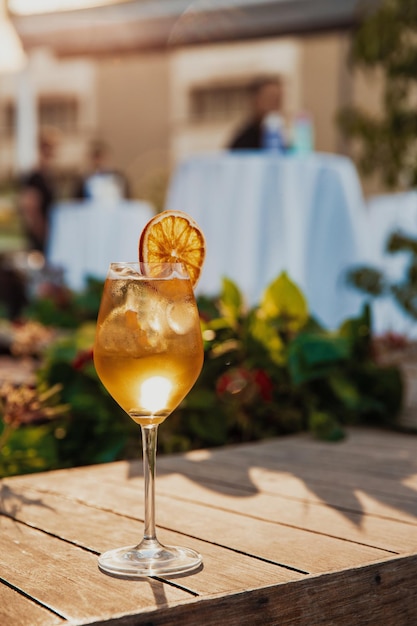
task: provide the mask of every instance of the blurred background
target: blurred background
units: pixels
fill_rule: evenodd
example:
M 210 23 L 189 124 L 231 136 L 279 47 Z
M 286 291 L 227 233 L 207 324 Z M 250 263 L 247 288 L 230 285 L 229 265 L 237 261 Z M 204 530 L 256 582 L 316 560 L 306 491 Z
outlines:
M 208 0 L 191 2 L 184 0 L 83 1 L 79 0 L 3 0 L 3 21 L 9 20 L 23 46 L 24 56 L 2 44 L 2 70 L 0 74 L 0 177 L 3 190 L 20 172 L 29 168 L 36 161 L 36 137 L 40 126 L 55 126 L 61 133 L 57 164 L 62 182 L 61 194 L 68 194 L 68 181 L 77 174 L 85 162 L 89 142 L 98 137 L 111 146 L 114 160 L 132 182 L 132 196 L 149 198 L 160 207 L 167 178 L 180 159 L 201 151 L 221 149 L 226 145 L 234 129 L 247 114 L 250 106 L 249 88 L 256 76 L 276 74 L 283 78 L 285 89 L 284 113 L 290 118 L 307 111 L 314 123 L 315 150 L 334 153 L 347 153 L 348 146 L 335 120 L 341 107 L 359 103 L 366 108 L 378 111 L 381 79 L 349 71 L 350 38 L 359 16 L 360 2 L 353 0 L 262 0 Z M 380 182 L 375 178 L 364 181 L 366 194 L 381 189 Z
M 207 239 L 207 256 L 197 291 L 207 358 L 202 379 L 177 414 L 160 445 L 167 452 L 310 429 L 324 439 L 339 439 L 345 424 L 366 423 L 417 430 L 417 192 L 417 120 L 416 59 L 417 3 L 407 0 L 0 0 L 0 348 L 6 355 L 0 379 L 57 390 L 70 417 L 42 432 L 16 428 L 31 416 L 40 419 L 22 395 L 17 403 L 9 385 L 0 394 L 6 417 L 8 402 L 18 416 L 0 432 L 10 457 L 1 474 L 117 459 L 129 449 L 131 432 L 114 420 L 115 408 L 95 376 L 91 348 L 104 277 L 110 260 L 136 260 L 139 233 L 151 216 L 164 209 L 184 210 L 197 220 Z M 243 125 L 254 120 L 253 127 L 279 132 L 274 145 L 247 145 L 232 151 L 232 140 Z M 254 84 L 267 80 L 268 97 L 254 116 Z M 17 459 L 29 435 L 34 437 L 36 468 L 31 458 Z M 274 127 L 267 128 L 268 108 L 275 114 Z

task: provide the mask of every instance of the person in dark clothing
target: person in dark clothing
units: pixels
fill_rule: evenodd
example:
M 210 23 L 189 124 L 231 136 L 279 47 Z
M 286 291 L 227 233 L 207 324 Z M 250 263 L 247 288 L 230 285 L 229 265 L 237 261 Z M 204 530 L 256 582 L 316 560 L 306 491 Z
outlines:
M 38 250 L 44 253 L 47 241 L 48 233 L 49 215 L 56 198 L 55 187 L 52 169 L 52 164 L 55 154 L 57 139 L 55 133 L 43 131 L 39 139 L 39 159 L 38 166 L 23 177 L 20 183 L 19 208 L 29 249 Z
M 251 86 L 250 90 L 252 105 L 252 112 L 248 121 L 238 130 L 229 143 L 228 148 L 231 150 L 254 149 L 258 149 L 262 148 L 262 121 L 267 114 L 273 112 L 281 112 L 282 107 L 283 89 L 282 82 L 279 77 L 265 77 L 256 80 Z
M 0 255 L 0 307 L 4 308 L 6 317 L 12 320 L 18 319 L 23 308 L 28 302 L 24 278 L 17 270 L 13 268 L 8 260 L 6 252 Z M 1 344 L 0 351 L 1 353 Z

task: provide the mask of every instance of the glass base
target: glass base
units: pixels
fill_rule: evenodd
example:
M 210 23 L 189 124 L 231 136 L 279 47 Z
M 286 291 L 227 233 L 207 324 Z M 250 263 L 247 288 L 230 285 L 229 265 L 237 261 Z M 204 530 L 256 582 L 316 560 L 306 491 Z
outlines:
M 100 569 L 110 574 L 124 577 L 157 576 L 181 574 L 198 568 L 202 563 L 202 556 L 192 549 L 180 547 L 164 546 L 155 541 L 145 541 L 137 546 L 119 548 L 103 553 L 98 560 Z

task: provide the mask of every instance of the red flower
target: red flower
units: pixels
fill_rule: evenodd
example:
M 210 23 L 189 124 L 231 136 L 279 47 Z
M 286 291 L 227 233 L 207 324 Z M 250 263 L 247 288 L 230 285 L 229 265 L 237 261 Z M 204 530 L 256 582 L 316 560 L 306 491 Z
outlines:
M 85 350 L 79 351 L 76 356 L 72 362 L 72 367 L 77 370 L 81 370 L 88 363 L 92 362 L 93 358 L 93 349 L 92 348 Z
M 263 370 L 259 369 L 255 370 L 249 370 L 243 367 L 235 368 L 221 375 L 218 379 L 216 385 L 216 392 L 220 397 L 226 394 L 237 395 L 244 391 L 245 402 L 252 402 L 255 398 L 260 396 L 264 401 L 268 402 L 272 401 L 273 384 L 267 373 Z
M 273 382 L 265 371 L 261 369 L 257 369 L 254 373 L 253 379 L 259 389 L 259 392 L 262 398 L 267 402 L 271 402 L 273 395 Z
M 227 392 L 228 385 L 229 385 L 231 381 L 231 376 L 227 373 L 225 373 L 218 378 L 216 382 L 216 393 L 221 396 L 222 395 Z
M 238 394 L 252 382 L 251 372 L 243 368 L 235 368 L 219 377 L 216 386 L 216 392 L 220 395 L 227 393 L 233 395 Z

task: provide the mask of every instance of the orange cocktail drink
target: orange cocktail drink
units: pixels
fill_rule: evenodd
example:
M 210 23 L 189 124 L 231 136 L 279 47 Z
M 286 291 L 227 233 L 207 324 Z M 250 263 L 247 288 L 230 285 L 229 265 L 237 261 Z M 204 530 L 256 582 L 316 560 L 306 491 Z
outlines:
M 200 566 L 202 558 L 199 553 L 189 547 L 165 546 L 156 538 L 155 515 L 155 468 L 157 433 L 158 427 L 180 403 L 198 378 L 203 364 L 203 346 L 199 316 L 193 290 L 201 271 L 205 253 L 205 239 L 197 224 L 185 213 L 168 211 L 157 215 L 146 225 L 139 241 L 139 263 L 112 263 L 107 275 L 98 316 L 94 352 L 94 362 L 99 377 L 110 394 L 141 428 L 143 453 L 145 510 L 143 538 L 138 545 L 109 550 L 99 557 L 99 567 L 107 573 L 127 577 L 167 575 L 188 572 Z

